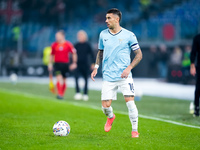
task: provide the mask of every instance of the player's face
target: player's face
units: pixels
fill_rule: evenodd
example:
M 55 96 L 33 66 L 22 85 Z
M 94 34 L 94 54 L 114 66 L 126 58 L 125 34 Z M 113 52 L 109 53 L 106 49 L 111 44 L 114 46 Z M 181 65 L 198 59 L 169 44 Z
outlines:
M 65 39 L 64 35 L 59 32 L 57 33 L 56 34 L 56 40 L 57 42 L 61 42 Z
M 110 29 L 114 29 L 117 23 L 118 25 L 119 21 L 119 17 L 117 15 L 110 13 L 108 14 L 106 14 L 106 21 L 105 22 L 107 23 L 107 27 Z
M 86 41 L 86 37 L 84 33 L 83 32 L 79 32 L 77 36 L 78 41 L 82 43 Z

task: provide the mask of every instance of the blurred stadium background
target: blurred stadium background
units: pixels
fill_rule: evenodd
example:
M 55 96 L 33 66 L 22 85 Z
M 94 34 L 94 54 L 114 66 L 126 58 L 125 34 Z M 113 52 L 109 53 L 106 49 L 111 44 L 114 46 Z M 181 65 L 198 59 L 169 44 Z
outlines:
M 195 78 L 190 75 L 190 54 L 193 37 L 200 32 L 200 0 L 0 0 L 0 135 L 0 149 L 96 149 L 184 149 L 195 150 L 200 149 L 199 144 L 200 123 L 199 118 L 192 117 L 193 106 L 190 101 L 194 99 Z M 114 7 L 119 9 L 123 12 L 121 25 L 135 33 L 137 37 L 143 53 L 143 59 L 137 67 L 133 69 L 133 73 L 135 84 L 136 102 L 139 112 L 139 131 L 142 137 L 134 142 L 130 139 L 129 122 L 127 115 L 127 108 L 123 101 L 123 95 L 118 93 L 118 100 L 112 104 L 118 118 L 110 134 L 104 133 L 103 128 L 105 117 L 101 112 L 100 90 L 102 86 L 101 71 L 98 72 L 98 77 L 95 81 L 89 80 L 89 101 L 74 101 L 75 89 L 75 82 L 72 75 L 67 81 L 68 88 L 64 101 L 56 101 L 54 95 L 51 94 L 48 87 L 49 79 L 46 65 L 43 61 L 44 51 L 50 47 L 51 43 L 55 41 L 55 34 L 57 30 L 62 29 L 66 31 L 66 39 L 70 41 L 74 44 L 77 42 L 76 35 L 79 30 L 85 30 L 88 34 L 88 39 L 92 46 L 95 56 L 97 52 L 98 37 L 101 30 L 106 29 L 105 18 L 105 14 L 107 10 Z M 67 138 L 54 137 L 52 131 L 53 123 L 59 120 L 66 120 L 72 128 L 72 131 Z M 80 80 L 80 86 L 84 87 L 84 80 Z M 14 72 L 19 76 L 13 75 Z M 131 54 L 133 58 L 135 54 Z
M 32 76 L 41 76 L 45 75 L 45 67 L 43 66 L 42 57 L 44 48 L 50 46 L 54 39 L 55 32 L 59 29 L 64 29 L 66 32 L 66 38 L 74 44 L 76 41 L 76 33 L 81 29 L 85 30 L 88 34 L 89 40 L 91 42 L 95 55 L 97 51 L 98 36 L 101 30 L 106 28 L 105 22 L 105 12 L 110 8 L 115 7 L 120 9 L 123 14 L 121 25 L 126 28 L 132 31 L 136 34 L 144 55 L 143 61 L 133 71 L 134 77 L 156 78 L 160 78 L 170 82 L 178 82 L 186 84 L 190 84 L 194 82 L 189 73 L 189 64 L 190 66 L 189 56 L 193 37 L 200 31 L 200 13 L 199 9 L 200 5 L 200 1 L 194 0 L 107 0 L 77 0 L 73 1 L 67 0 L 0 0 L 0 76 L 7 76 L 14 72 L 21 76 L 27 75 Z

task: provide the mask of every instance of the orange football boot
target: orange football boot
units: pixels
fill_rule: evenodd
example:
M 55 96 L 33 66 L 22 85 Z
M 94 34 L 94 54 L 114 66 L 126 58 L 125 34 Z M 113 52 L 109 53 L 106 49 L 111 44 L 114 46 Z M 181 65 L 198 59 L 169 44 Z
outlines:
M 105 132 L 109 132 L 111 130 L 113 122 L 115 119 L 115 115 L 113 113 L 113 118 L 107 118 L 107 121 L 104 127 Z

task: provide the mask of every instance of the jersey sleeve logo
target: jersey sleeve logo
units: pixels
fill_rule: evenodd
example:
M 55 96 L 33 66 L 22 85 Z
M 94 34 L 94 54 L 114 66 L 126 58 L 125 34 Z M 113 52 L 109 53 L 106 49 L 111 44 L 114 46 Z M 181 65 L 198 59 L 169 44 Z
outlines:
M 108 39 L 104 39 L 105 43 Z

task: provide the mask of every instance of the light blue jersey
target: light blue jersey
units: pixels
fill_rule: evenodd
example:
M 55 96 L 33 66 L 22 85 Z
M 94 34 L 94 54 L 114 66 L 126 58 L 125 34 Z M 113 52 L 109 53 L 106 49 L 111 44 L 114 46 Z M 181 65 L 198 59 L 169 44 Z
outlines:
M 103 80 L 106 81 L 115 81 L 122 80 L 121 75 L 124 70 L 130 65 L 131 61 L 130 54 L 132 49 L 133 51 L 139 49 L 139 47 L 137 39 L 135 35 L 131 32 L 123 28 L 117 34 L 113 34 L 107 29 L 103 30 L 100 34 L 99 40 L 98 47 L 99 50 L 103 50 L 103 59 L 102 64 Z M 132 73 L 130 71 L 129 78 L 132 77 Z

